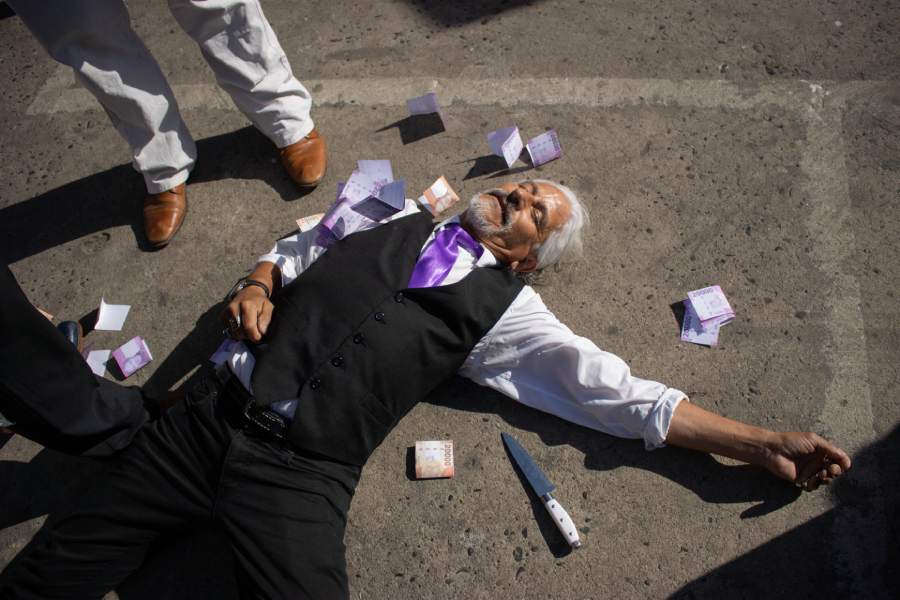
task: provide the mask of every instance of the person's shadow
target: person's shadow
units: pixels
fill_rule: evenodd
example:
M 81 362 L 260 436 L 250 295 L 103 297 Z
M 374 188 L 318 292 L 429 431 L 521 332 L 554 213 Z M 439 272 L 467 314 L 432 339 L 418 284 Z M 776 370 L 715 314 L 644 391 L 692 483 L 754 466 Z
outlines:
M 647 452 L 642 441 L 620 439 L 555 418 L 548 418 L 547 414 L 512 401 L 499 393 L 488 390 L 460 377 L 455 377 L 432 393 L 425 401 L 458 410 L 497 414 L 512 428 L 535 432 L 547 446 L 570 445 L 585 454 L 584 466 L 592 470 L 609 471 L 625 466 L 643 469 L 656 473 L 689 489 L 706 502 L 719 504 L 757 502 L 741 514 L 741 518 L 754 518 L 770 513 L 794 501 L 801 494 L 797 488 L 773 477 L 763 470 L 749 465 L 727 466 L 708 455 L 676 448 L 668 448 L 663 451 Z M 521 473 L 516 471 L 530 498 L 535 519 L 550 551 L 558 557 L 569 553 L 569 546 L 556 527 L 539 498 L 534 494 Z M 503 444 L 498 434 L 496 444 Z
M 128 225 L 133 229 L 137 245 L 143 249 L 150 249 L 144 237 L 141 210 L 146 191 L 141 177 L 130 164 L 123 164 L 69 183 L 34 197 L 0 209 L 0 257 L 10 264 L 62 244 L 117 226 Z M 189 180 L 188 190 L 191 184 L 230 178 L 257 179 L 265 181 L 286 201 L 297 199 L 304 194 L 293 183 L 280 165 L 273 165 L 272 159 L 277 156 L 277 151 L 270 141 L 250 125 L 239 130 L 197 141 L 197 162 Z

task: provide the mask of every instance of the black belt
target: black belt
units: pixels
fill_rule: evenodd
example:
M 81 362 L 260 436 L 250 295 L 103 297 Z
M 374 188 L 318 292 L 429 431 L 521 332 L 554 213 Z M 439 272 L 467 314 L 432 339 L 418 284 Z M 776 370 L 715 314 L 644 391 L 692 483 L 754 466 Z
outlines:
M 264 435 L 279 440 L 286 440 L 289 428 L 289 423 L 283 416 L 269 409 L 258 405 L 254 398 L 224 364 L 215 369 L 215 376 L 222 388 L 227 419 L 238 429 L 248 428 Z

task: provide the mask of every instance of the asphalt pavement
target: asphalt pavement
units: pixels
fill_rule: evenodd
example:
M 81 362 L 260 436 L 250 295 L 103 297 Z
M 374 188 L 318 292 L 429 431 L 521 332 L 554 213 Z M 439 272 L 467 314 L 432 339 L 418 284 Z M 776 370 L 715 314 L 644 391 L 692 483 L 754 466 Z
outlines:
M 593 215 L 582 262 L 541 278 L 540 295 L 563 323 L 628 361 L 635 373 L 683 389 L 699 406 L 775 430 L 814 430 L 849 450 L 854 470 L 830 488 L 804 494 L 760 470 L 674 448 L 647 452 L 640 441 L 620 440 L 541 414 L 463 380 L 451 381 L 414 409 L 373 455 L 353 501 L 345 540 L 352 599 L 825 598 L 897 598 L 900 524 L 900 405 L 896 400 L 900 359 L 900 7 L 896 0 L 843 2 L 611 1 L 263 1 L 263 6 L 297 76 L 313 92 L 313 118 L 329 143 L 329 171 L 318 190 L 303 196 L 282 171 L 272 145 L 236 110 L 163 2 L 128 1 L 134 25 L 168 76 L 200 152 L 188 189 L 190 208 L 184 227 L 170 246 L 155 253 L 140 248 L 142 180 L 130 165 L 128 149 L 92 96 L 46 54 L 4 3 L 0 8 L 0 250 L 32 302 L 60 319 L 81 318 L 105 300 L 133 305 L 123 332 L 92 332 L 86 341 L 96 348 L 114 348 L 137 334 L 146 338 L 155 361 L 123 382 L 166 390 L 182 385 L 221 341 L 216 315 L 225 291 L 301 217 L 324 211 L 358 159 L 389 158 L 413 198 L 443 174 L 463 197 L 509 179 L 541 176 L 575 188 Z M 35 533 L 103 479 L 107 465 L 54 453 L 18 437 L 0 437 L 0 569 L 13 560 Z M 162 540 L 117 595 L 127 598 L 235 598 L 232 561 L 223 533 L 205 524 L 199 531 Z M 720 284 L 738 314 L 714 349 L 682 343 L 673 306 L 691 289 Z M 512 432 L 546 471 L 580 532 L 585 547 L 570 554 L 548 516 L 511 467 L 499 437 Z M 536 169 L 521 161 L 508 170 L 491 158 L 485 133 L 513 123 L 528 137 L 555 128 L 564 156 Z M 453 439 L 457 473 L 451 480 L 415 481 L 408 477 L 408 447 L 428 439 Z M 434 90 L 443 108 L 442 127 L 425 130 L 408 120 L 404 99 Z

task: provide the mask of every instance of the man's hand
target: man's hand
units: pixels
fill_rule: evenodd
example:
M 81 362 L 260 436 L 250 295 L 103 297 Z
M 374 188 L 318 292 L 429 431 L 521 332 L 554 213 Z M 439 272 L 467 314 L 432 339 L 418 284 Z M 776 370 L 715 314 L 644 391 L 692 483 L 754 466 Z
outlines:
M 254 286 L 248 286 L 241 290 L 224 309 L 220 317 L 229 332 L 230 336 L 235 339 L 248 339 L 255 343 L 259 342 L 265 334 L 271 321 L 274 306 L 260 287 Z
M 811 491 L 823 484 L 827 484 L 851 468 L 851 460 L 843 450 L 814 433 L 806 432 L 788 432 L 786 433 L 776 433 L 768 444 L 769 456 L 763 461 L 763 466 L 778 477 L 791 481 L 806 491 Z
M 814 433 L 806 432 L 794 432 L 780 433 L 738 422 L 705 410 L 686 401 L 682 401 L 678 406 L 671 421 L 666 442 L 671 445 L 722 455 L 764 467 L 776 476 L 787 480 L 808 491 L 814 490 L 821 484 L 827 484 L 851 468 L 851 460 L 844 451 Z

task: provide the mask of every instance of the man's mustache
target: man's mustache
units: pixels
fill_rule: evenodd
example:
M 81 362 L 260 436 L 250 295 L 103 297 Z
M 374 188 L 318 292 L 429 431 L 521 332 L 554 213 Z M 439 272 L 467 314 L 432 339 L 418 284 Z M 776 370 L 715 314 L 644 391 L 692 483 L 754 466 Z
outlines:
M 502 226 L 508 226 L 511 219 L 508 208 L 507 198 L 509 193 L 502 189 L 498 188 L 493 188 L 482 193 L 484 194 L 493 196 L 499 200 L 501 211 L 501 222 Z

